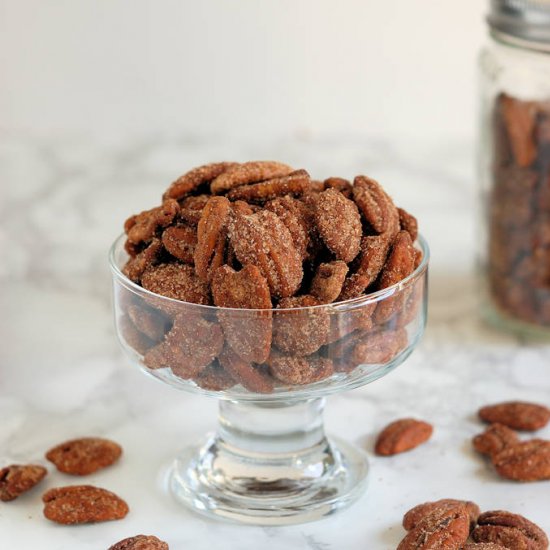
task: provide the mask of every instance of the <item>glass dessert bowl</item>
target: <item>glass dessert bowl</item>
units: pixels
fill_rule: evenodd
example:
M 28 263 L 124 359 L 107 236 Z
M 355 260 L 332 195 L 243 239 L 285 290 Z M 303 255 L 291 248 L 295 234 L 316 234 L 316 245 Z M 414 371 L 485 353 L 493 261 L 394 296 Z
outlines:
M 422 259 L 414 272 L 395 285 L 373 293 L 346 301 L 312 306 L 266 309 L 233 309 L 178 301 L 146 290 L 124 275 L 122 269 L 128 258 L 122 235 L 113 245 L 110 256 L 114 287 L 114 304 L 117 334 L 127 356 L 146 373 L 177 388 L 219 399 L 219 429 L 199 447 L 186 449 L 175 459 L 170 478 L 170 488 L 175 497 L 197 511 L 208 515 L 251 524 L 278 525 L 311 521 L 328 515 L 350 504 L 361 495 L 366 485 L 369 468 L 365 453 L 353 445 L 325 435 L 323 421 L 324 397 L 330 394 L 358 387 L 374 381 L 390 372 L 408 357 L 422 336 L 426 322 L 427 278 L 429 251 L 425 240 L 420 236 L 414 247 L 422 252 Z

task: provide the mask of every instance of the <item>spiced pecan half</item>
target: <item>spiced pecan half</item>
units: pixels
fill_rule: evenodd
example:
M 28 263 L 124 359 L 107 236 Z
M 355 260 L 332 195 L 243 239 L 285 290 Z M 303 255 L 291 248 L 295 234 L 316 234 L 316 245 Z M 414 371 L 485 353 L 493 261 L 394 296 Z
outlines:
M 416 527 L 422 519 L 436 510 L 450 509 L 459 506 L 464 506 L 469 515 L 471 529 L 476 525 L 477 519 L 480 514 L 480 509 L 478 505 L 471 501 L 467 501 L 454 499 L 441 499 L 437 501 L 428 502 L 415 506 L 406 513 L 403 518 L 403 527 L 408 531 Z
M 411 530 L 408 533 L 398 546 L 396 550 L 457 550 L 461 549 L 468 538 L 470 530 L 470 518 L 468 512 L 464 506 L 458 505 L 450 508 L 445 506 L 436 509 L 426 516 Z
M 227 344 L 218 359 L 220 364 L 230 375 L 235 381 L 239 383 L 247 390 L 258 393 L 269 393 L 273 392 L 273 379 L 261 368 L 254 365 L 250 362 L 246 361 L 234 351 Z
M 357 176 L 354 181 L 353 190 L 353 198 L 364 218 L 376 233 L 380 234 L 384 233 L 388 233 L 390 239 L 393 238 L 399 229 L 399 214 L 392 200 L 379 183 L 373 179 L 365 176 Z
M 516 433 L 508 427 L 497 423 L 493 423 L 483 433 L 476 435 L 473 439 L 473 445 L 475 450 L 484 455 L 492 456 L 506 448 L 518 443 L 519 439 Z
M 547 425 L 550 419 L 550 410 L 547 406 L 527 402 L 517 401 L 511 401 L 483 407 L 478 412 L 481 419 L 487 422 L 502 424 L 516 430 L 533 431 L 537 430 Z
M 126 538 L 111 546 L 108 550 L 169 550 L 169 547 L 167 543 L 162 541 L 154 536 L 138 535 L 132 537 Z
M 356 257 L 360 249 L 362 230 L 359 212 L 354 202 L 348 199 L 341 193 L 334 189 L 328 189 L 315 196 L 314 207 L 314 214 L 316 226 L 322 239 L 328 248 L 336 255 L 337 259 L 350 262 Z
M 101 522 L 121 519 L 125 517 L 129 510 L 127 503 L 114 493 L 104 489 L 88 485 L 77 485 L 50 489 L 43 495 L 42 499 L 45 504 L 43 513 L 46 518 L 57 523 L 66 525 Z
M 333 363 L 330 359 L 321 357 L 315 354 L 309 357 L 302 357 L 283 354 L 273 350 L 268 360 L 269 369 L 271 373 L 275 378 L 284 383 L 298 385 L 302 385 L 314 383 L 329 377 L 333 374 L 334 370 Z
M 281 298 L 292 296 L 298 289 L 303 278 L 302 260 L 293 242 L 290 232 L 277 215 L 270 211 L 263 210 L 251 215 L 243 215 L 236 213 L 229 226 L 230 241 L 236 256 L 242 265 L 254 265 L 259 268 L 263 276 L 267 279 L 272 295 Z
M 207 203 L 204 208 L 197 229 L 197 242 L 194 254 L 195 270 L 197 275 L 204 281 L 209 281 L 212 276 L 214 271 L 223 264 L 228 220 L 231 209 L 229 200 L 224 197 L 212 197 Z
M 205 165 L 195 168 L 187 172 L 174 181 L 166 191 L 163 196 L 164 199 L 170 198 L 179 200 L 185 197 L 189 194 L 195 191 L 202 185 L 208 183 L 228 170 L 238 165 L 238 163 L 232 162 L 219 162 Z
M 287 175 L 274 178 L 254 184 L 240 186 L 231 190 L 226 196 L 232 201 L 241 200 L 254 203 L 262 203 L 269 200 L 284 196 L 297 196 L 302 194 L 308 189 L 310 181 L 310 176 L 306 170 L 297 170 Z
M 520 481 L 536 481 L 550 479 L 550 441 L 539 439 L 532 439 L 532 440 L 520 442 L 505 448 L 492 456 L 492 462 L 498 474 L 505 478 Z
M 211 194 L 221 194 L 232 189 L 244 185 L 264 181 L 273 178 L 288 175 L 294 170 L 291 167 L 282 163 L 273 161 L 250 161 L 232 167 L 213 180 L 211 184 Z
M 108 439 L 92 437 L 69 440 L 56 446 L 46 453 L 46 458 L 55 465 L 58 470 L 68 474 L 81 476 L 88 475 L 113 464 L 119 459 L 122 453 L 122 449 L 120 445 Z
M 515 550 L 546 550 L 548 547 L 548 539 L 545 533 L 537 525 L 518 514 L 500 510 L 486 512 L 480 515 L 478 519 L 478 526 L 473 530 L 472 537 L 476 542 L 493 543 L 500 544 L 507 548 Z
M 320 303 L 330 303 L 335 301 L 341 293 L 344 284 L 345 278 L 349 268 L 345 262 L 339 260 L 331 262 L 319 264 L 313 278 L 310 289 L 310 294 L 319 300 Z
M 404 452 L 415 448 L 429 439 L 433 433 L 433 429 L 432 425 L 424 421 L 411 418 L 405 418 L 390 423 L 378 436 L 375 447 L 375 452 L 380 455 L 387 456 Z
M 47 475 L 47 469 L 39 465 L 25 465 L 13 464 L 0 469 L 0 500 L 5 502 L 13 500 L 31 489 L 41 481 Z
M 238 272 L 226 265 L 217 269 L 212 280 L 212 294 L 215 305 L 222 308 L 243 308 L 257 310 L 268 310 L 272 307 L 268 282 L 257 267 L 249 264 Z M 272 319 L 271 312 L 253 311 L 233 312 L 218 311 L 218 317 L 226 339 L 230 346 L 241 358 L 246 363 L 263 363 L 268 357 L 272 339 Z
M 141 281 L 143 288 L 160 295 L 177 300 L 206 305 L 210 303 L 209 293 L 207 284 L 197 276 L 193 267 L 185 264 L 171 263 L 163 263 L 150 268 L 143 274 Z M 173 309 L 177 310 L 177 306 Z
M 283 311 L 274 313 L 273 328 L 273 343 L 280 351 L 296 356 L 305 356 L 313 353 L 326 343 L 330 329 L 330 316 L 321 308 L 292 311 Z M 304 296 L 285 298 L 280 301 L 277 307 L 280 309 L 309 308 L 320 305 L 320 301 L 311 296 L 305 295 Z

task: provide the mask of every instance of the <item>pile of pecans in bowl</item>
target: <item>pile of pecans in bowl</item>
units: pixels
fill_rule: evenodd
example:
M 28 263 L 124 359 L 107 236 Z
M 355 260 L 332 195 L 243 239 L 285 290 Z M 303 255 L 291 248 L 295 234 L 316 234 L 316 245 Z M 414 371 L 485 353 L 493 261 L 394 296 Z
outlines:
M 396 206 L 378 182 L 365 176 L 357 176 L 354 181 L 332 177 L 322 182 L 311 179 L 305 170 L 296 170 L 280 162 L 257 161 L 243 163 L 221 162 L 195 168 L 174 181 L 163 194 L 161 205 L 131 217 L 125 222 L 126 241 L 125 248 L 130 257 L 122 271 L 129 279 L 155 294 L 183 302 L 229 308 L 282 312 L 280 316 L 265 312 L 262 316 L 236 318 L 229 312 L 220 312 L 215 319 L 197 318 L 194 323 L 176 307 L 149 300 L 149 309 L 135 303 L 127 307 L 121 330 L 127 343 L 143 355 L 146 366 L 151 369 L 168 367 L 180 378 L 194 380 L 200 387 L 221 391 L 238 383 L 253 392 L 270 393 L 276 383 L 303 385 L 323 380 L 337 371 L 348 371 L 359 364 L 387 362 L 408 345 L 404 326 L 417 314 L 422 296 L 411 291 L 358 309 L 345 322 L 322 313 L 316 306 L 349 300 L 393 286 L 412 274 L 422 261 L 422 252 L 414 246 L 418 231 L 415 217 Z M 295 315 L 282 316 L 286 310 L 295 310 Z

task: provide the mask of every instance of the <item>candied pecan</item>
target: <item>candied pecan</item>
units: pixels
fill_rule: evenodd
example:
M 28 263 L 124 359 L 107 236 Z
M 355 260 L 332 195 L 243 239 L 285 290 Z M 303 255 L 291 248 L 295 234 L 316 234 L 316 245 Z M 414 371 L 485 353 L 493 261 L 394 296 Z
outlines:
M 330 316 L 321 309 L 307 309 L 298 311 L 283 311 L 275 313 L 273 321 L 273 342 L 279 350 L 297 356 L 309 355 L 315 352 L 326 342 L 330 328 Z M 281 299 L 277 309 L 304 308 L 309 308 L 320 305 L 319 301 L 311 296 L 306 295 Z
M 348 267 L 346 263 L 340 260 L 319 264 L 312 281 L 310 288 L 311 295 L 318 299 L 320 303 L 330 303 L 335 301 L 340 294 L 348 271 Z
M 259 367 L 256 367 L 251 363 L 244 360 L 229 346 L 225 346 L 218 359 L 220 364 L 230 375 L 236 382 L 241 384 L 247 390 L 258 393 L 269 393 L 273 392 L 273 381 L 271 377 Z
M 385 289 L 398 283 L 414 272 L 415 255 L 410 234 L 406 231 L 399 231 L 394 240 L 384 266 L 381 272 L 378 285 L 379 289 Z M 404 306 L 406 299 L 410 296 L 403 290 L 397 290 L 392 297 L 391 295 L 380 300 L 374 314 L 375 321 L 380 324 L 386 322 L 397 312 Z
M 213 271 L 222 265 L 223 261 L 227 231 L 226 227 L 230 211 L 230 203 L 228 199 L 224 197 L 212 197 L 205 206 L 197 229 L 197 243 L 194 256 L 196 273 L 202 280 L 207 281 L 211 278 Z
M 140 305 L 130 305 L 127 310 L 128 316 L 137 330 L 146 336 L 150 340 L 155 343 L 160 342 L 170 327 L 170 321 L 163 313 L 144 304 Z
M 195 248 L 197 243 L 197 237 L 196 230 L 188 226 L 171 226 L 164 230 L 162 237 L 162 243 L 164 247 L 171 255 L 187 264 L 193 265 Z
M 193 226 L 198 225 L 204 208 L 211 196 L 206 194 L 201 195 L 186 197 L 180 204 L 180 212 L 179 217 L 186 222 Z
M 338 177 L 331 177 L 324 180 L 323 185 L 324 189 L 332 188 L 337 190 L 341 192 L 346 198 L 351 199 L 352 197 L 352 186 L 350 182 L 346 179 Z
M 271 309 L 271 301 L 268 283 L 256 266 L 248 265 L 238 272 L 225 265 L 215 271 L 211 285 L 214 304 L 221 308 Z M 268 356 L 271 345 L 272 335 L 272 323 L 271 312 L 252 311 L 232 312 L 218 311 L 218 317 L 228 343 L 245 362 L 263 363 Z
M 334 370 L 333 363 L 330 359 L 318 356 L 317 354 L 307 357 L 299 356 L 285 355 L 273 350 L 268 360 L 269 371 L 275 378 L 284 383 L 298 385 L 302 385 L 314 383 L 329 377 L 333 374 Z
M 450 508 L 444 507 L 436 509 L 431 513 L 424 517 L 405 537 L 398 546 L 396 550 L 457 550 L 461 549 L 468 538 L 470 529 L 470 520 L 468 512 L 464 506 L 458 505 Z
M 193 268 L 189 265 L 173 263 L 168 264 L 164 263 L 150 268 L 143 274 L 141 282 L 144 288 L 154 293 L 170 298 L 187 302 L 206 305 L 210 303 L 208 287 L 202 280 L 197 277 Z
M 160 240 L 155 237 L 148 246 L 134 257 L 130 258 L 121 271 L 132 281 L 139 283 L 144 272 L 157 263 L 163 245 Z
M 494 467 L 499 475 L 508 479 L 519 481 L 536 481 L 550 479 L 550 441 L 539 439 L 532 439 L 532 440 L 520 442 L 514 445 L 506 447 L 502 450 L 491 457 Z
M 417 240 L 418 234 L 418 223 L 416 217 L 415 217 L 403 208 L 398 208 L 400 228 L 402 230 L 408 231 L 410 235 L 413 242 Z
M 176 315 L 173 326 L 162 343 L 148 351 L 144 359 L 146 365 L 150 368 L 170 367 L 174 374 L 181 378 L 186 379 L 195 377 L 218 356 L 222 349 L 224 342 L 223 334 L 221 328 L 217 323 L 211 322 L 199 314 L 193 314 L 189 312 Z
M 376 180 L 364 176 L 358 176 L 354 179 L 353 192 L 353 198 L 364 218 L 377 234 L 389 233 L 390 240 L 399 231 L 399 214 L 392 200 Z
M 281 196 L 300 195 L 309 187 L 310 177 L 307 171 L 303 170 L 297 170 L 287 175 L 277 177 L 258 183 L 247 185 L 243 185 L 233 189 L 226 195 L 232 201 L 239 200 L 261 203 Z
M 132 321 L 127 315 L 120 316 L 117 321 L 119 333 L 126 344 L 137 352 L 138 354 L 143 355 L 151 348 L 155 345 L 155 342 L 153 341 L 137 329 Z
M 211 184 L 211 194 L 220 194 L 242 185 L 259 182 L 273 178 L 287 175 L 294 170 L 290 167 L 282 163 L 271 161 L 251 161 L 234 166 L 213 180 Z
M 511 401 L 483 407 L 478 411 L 479 417 L 486 422 L 499 423 L 516 430 L 533 431 L 540 429 L 547 425 L 550 419 L 550 410 L 547 406 L 532 403 L 517 401 Z
M 101 522 L 122 519 L 127 515 L 129 508 L 125 501 L 110 491 L 89 485 L 77 485 L 50 489 L 43 495 L 42 499 L 45 504 L 44 509 L 44 516 L 48 519 L 57 523 L 66 525 Z
M 478 505 L 471 501 L 467 501 L 454 499 L 441 499 L 437 501 L 423 503 L 416 506 L 411 509 L 404 515 L 402 524 L 405 530 L 409 531 L 415 528 L 422 519 L 436 510 L 441 510 L 454 508 L 463 506 L 468 513 L 470 521 L 470 527 L 472 528 L 476 525 L 477 519 L 480 514 L 480 509 Z
M 17 498 L 22 494 L 30 490 L 42 480 L 47 475 L 47 469 L 39 465 L 25 465 L 13 464 L 0 469 L 0 500 L 5 502 L 13 500 Z
M 195 383 L 200 387 L 206 390 L 213 391 L 223 391 L 233 387 L 236 383 L 235 379 L 217 363 L 213 362 L 198 374 L 194 379 Z
M 325 354 L 333 360 L 335 372 L 350 372 L 358 366 L 358 363 L 351 360 L 350 357 L 356 345 L 366 340 L 370 337 L 369 329 L 364 330 L 358 329 L 350 333 L 327 346 Z
M 537 151 L 534 132 L 535 128 L 536 104 L 514 98 L 505 94 L 501 94 L 499 98 L 498 108 L 501 110 L 503 119 L 509 140 L 513 155 L 518 166 L 522 167 L 526 167 L 532 164 L 536 157 Z
M 173 182 L 163 195 L 164 199 L 170 198 L 180 200 L 197 189 L 203 184 L 210 182 L 231 168 L 238 166 L 238 163 L 232 162 L 219 162 L 205 165 L 192 169 Z
M 255 264 L 267 280 L 272 296 L 282 298 L 293 295 L 298 289 L 303 278 L 302 262 L 298 252 L 293 244 L 291 234 L 281 220 L 272 212 L 265 210 L 248 216 L 235 213 L 234 218 L 229 225 L 229 234 L 231 243 L 236 256 L 242 265 Z
M 289 196 L 283 196 L 275 199 L 267 203 L 264 208 L 275 213 L 287 228 L 292 237 L 292 241 L 301 258 L 305 258 L 309 247 L 311 243 L 311 239 L 309 231 L 303 203 Z
M 45 455 L 48 460 L 54 464 L 59 471 L 72 475 L 88 475 L 113 464 L 119 459 L 122 453 L 122 448 L 116 443 L 110 440 L 101 438 L 80 438 L 67 441 L 52 448 Z
M 375 449 L 376 453 L 380 455 L 387 456 L 404 452 L 415 448 L 429 439 L 433 432 L 433 427 L 429 423 L 411 418 L 405 418 L 393 422 L 386 426 L 379 435 L 376 442 Z
M 367 288 L 375 281 L 383 267 L 387 257 L 391 242 L 389 238 L 389 233 L 380 235 L 363 237 L 361 241 L 361 250 L 357 271 L 347 278 L 345 282 L 341 293 L 339 297 L 339 301 L 355 298 L 363 294 Z
M 360 250 L 362 229 L 359 213 L 356 205 L 336 189 L 328 189 L 315 196 L 314 207 L 314 217 L 316 226 L 323 241 L 330 250 L 335 254 L 337 258 L 346 262 L 350 262 L 356 257 Z
M 169 550 L 169 547 L 167 543 L 162 541 L 154 536 L 138 535 L 132 537 L 126 538 L 111 546 L 108 550 Z
M 477 542 L 494 543 L 500 544 L 507 548 L 515 550 L 546 550 L 548 547 L 548 539 L 545 533 L 536 525 L 519 514 L 515 514 L 505 511 L 498 510 L 485 512 L 478 517 L 478 525 L 474 530 L 472 534 L 473 540 Z
M 138 244 L 142 242 L 148 242 L 155 236 L 157 229 L 166 227 L 172 223 L 179 211 L 179 207 L 178 202 L 172 199 L 168 199 L 160 206 L 143 212 L 126 220 L 125 227 L 128 239 L 131 243 Z
M 364 336 L 360 341 L 356 343 L 350 354 L 349 359 L 353 365 L 366 364 L 383 364 L 388 362 L 392 359 L 407 346 L 408 338 L 406 331 L 403 329 L 389 330 L 372 332 Z
M 506 448 L 516 444 L 519 440 L 516 433 L 508 427 L 498 423 L 492 423 L 483 433 L 476 435 L 473 439 L 473 445 L 475 450 L 480 453 L 485 455 L 492 456 Z

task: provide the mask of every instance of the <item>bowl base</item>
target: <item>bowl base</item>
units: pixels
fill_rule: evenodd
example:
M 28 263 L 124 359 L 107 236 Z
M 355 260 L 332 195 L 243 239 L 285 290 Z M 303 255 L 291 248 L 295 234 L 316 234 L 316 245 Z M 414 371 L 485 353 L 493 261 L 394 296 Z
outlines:
M 252 452 L 246 453 L 229 445 L 220 436 L 211 436 L 200 449 L 188 448 L 174 461 L 169 482 L 170 490 L 176 499 L 198 512 L 214 518 L 255 525 L 285 525 L 309 522 L 320 519 L 348 506 L 361 496 L 366 486 L 369 468 L 365 453 L 359 448 L 337 439 L 328 440 L 324 437 L 308 448 L 297 451 L 266 453 Z

